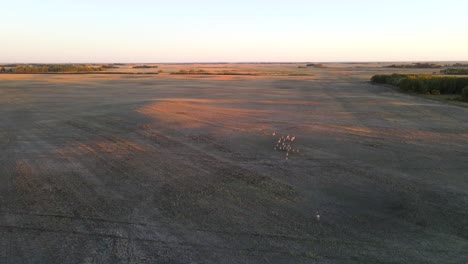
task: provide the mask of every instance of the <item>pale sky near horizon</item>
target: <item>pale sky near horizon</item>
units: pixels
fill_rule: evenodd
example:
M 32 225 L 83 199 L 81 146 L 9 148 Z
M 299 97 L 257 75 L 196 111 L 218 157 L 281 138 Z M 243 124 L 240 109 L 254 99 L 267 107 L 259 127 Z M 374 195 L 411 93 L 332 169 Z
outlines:
M 348 61 L 468 61 L 468 0 L 425 1 L 337 0 L 318 1 L 312 0 L 242 0 L 230 1 L 200 0 L 196 1 L 104 0 L 22 0 L 0 0 L 0 63 L 41 62 L 71 63 L 86 62 L 201 62 Z

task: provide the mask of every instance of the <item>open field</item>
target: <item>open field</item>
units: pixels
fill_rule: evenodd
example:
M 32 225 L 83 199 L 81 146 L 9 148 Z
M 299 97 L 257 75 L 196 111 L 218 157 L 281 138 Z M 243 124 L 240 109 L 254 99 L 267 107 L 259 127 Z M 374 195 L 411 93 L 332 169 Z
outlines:
M 382 68 L 389 63 L 369 64 L 327 64 L 322 68 L 297 68 L 306 64 L 158 64 L 159 75 L 54 75 L 0 74 L 0 263 L 464 263 L 468 258 L 468 109 L 401 93 L 385 86 L 373 85 L 368 82 L 372 75 L 397 73 L 432 73 L 433 69 L 400 69 Z M 188 69 L 256 73 L 256 76 L 228 75 L 175 75 L 170 73 Z M 299 151 L 288 154 L 274 149 L 279 138 L 286 135 L 295 136 L 293 144 Z M 133 69 L 131 64 L 107 71 L 152 71 L 156 69 Z

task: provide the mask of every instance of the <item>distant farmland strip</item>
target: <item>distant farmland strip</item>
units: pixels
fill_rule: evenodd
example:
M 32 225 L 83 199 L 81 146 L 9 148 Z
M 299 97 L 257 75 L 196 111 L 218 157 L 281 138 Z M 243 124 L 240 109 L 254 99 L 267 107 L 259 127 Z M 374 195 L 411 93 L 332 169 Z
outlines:
M 173 72 L 170 74 L 181 75 L 244 75 L 253 76 L 257 76 L 260 75 L 256 73 L 236 72 L 230 72 L 226 71 L 216 72 L 210 72 L 202 70 L 181 70 L 178 72 Z
M 106 72 L 98 71 L 96 72 L 90 71 L 88 72 L 13 72 L 15 73 L 9 72 L 0 72 L 1 75 L 1 73 L 20 74 L 39 74 L 58 75 L 84 75 L 89 74 L 110 75 L 155 75 L 160 73 L 158 72 Z

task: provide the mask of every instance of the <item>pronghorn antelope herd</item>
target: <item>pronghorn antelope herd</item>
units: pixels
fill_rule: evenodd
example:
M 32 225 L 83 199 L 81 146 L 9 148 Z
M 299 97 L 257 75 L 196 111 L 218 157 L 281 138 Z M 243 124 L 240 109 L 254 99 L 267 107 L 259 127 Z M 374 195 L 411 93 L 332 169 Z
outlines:
M 289 159 L 290 153 L 299 153 L 299 148 L 295 147 L 294 146 L 294 142 L 296 141 L 296 137 L 295 136 L 287 135 L 285 136 L 281 136 L 276 142 L 276 144 L 274 148 L 275 151 L 281 151 L 286 152 L 286 154 L 285 159 Z M 273 135 L 274 136 L 276 135 L 276 131 Z

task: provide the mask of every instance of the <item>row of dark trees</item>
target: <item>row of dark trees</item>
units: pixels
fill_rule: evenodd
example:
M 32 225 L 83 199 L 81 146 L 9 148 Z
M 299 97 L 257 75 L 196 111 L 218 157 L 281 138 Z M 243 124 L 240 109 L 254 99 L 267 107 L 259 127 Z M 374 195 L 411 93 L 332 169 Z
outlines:
M 324 64 L 316 63 L 309 63 L 311 64 L 307 64 L 306 67 L 312 67 L 321 68 L 325 68 L 325 65 Z
M 395 74 L 390 75 L 376 75 L 371 78 L 371 82 L 378 83 L 389 84 L 397 86 L 404 91 L 425 94 L 429 93 L 434 94 L 461 94 L 465 87 L 468 87 L 468 77 L 451 77 L 445 76 L 423 75 L 413 75 Z
M 1 72 L 18 73 L 62 73 L 85 72 L 89 72 L 104 71 L 105 69 L 101 67 L 91 67 L 86 65 L 76 64 L 38 64 L 36 65 L 22 65 L 14 67 L 7 69 L 3 66 L 0 70 Z
M 468 64 L 462 63 L 454 63 L 456 64 L 452 64 L 451 67 L 468 67 Z
M 158 68 L 158 66 L 141 65 L 140 65 L 136 66 L 131 67 L 133 68 L 138 69 L 145 69 Z
M 400 64 L 398 65 L 396 64 L 385 66 L 387 68 L 441 68 L 442 66 L 437 64 L 429 63 L 415 63 L 411 64 Z

